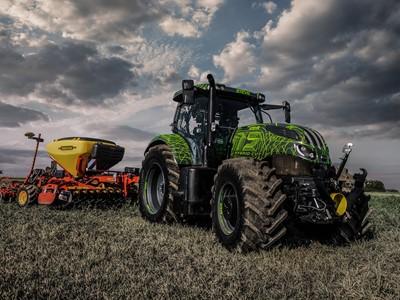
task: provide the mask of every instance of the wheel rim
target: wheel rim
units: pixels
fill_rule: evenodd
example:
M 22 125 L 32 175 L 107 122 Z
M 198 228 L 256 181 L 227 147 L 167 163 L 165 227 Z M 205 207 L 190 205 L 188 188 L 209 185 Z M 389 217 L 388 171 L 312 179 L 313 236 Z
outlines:
M 146 206 L 148 210 L 151 214 L 156 214 L 160 209 L 162 205 L 164 199 L 165 189 L 165 181 L 164 174 L 161 167 L 157 162 L 149 170 L 145 179 L 145 190 L 144 188 Z
M 21 191 L 18 196 L 18 202 L 20 206 L 23 206 L 27 204 L 28 198 L 28 193 L 25 191 Z
M 221 229 L 225 235 L 229 235 L 233 233 L 238 224 L 240 218 L 239 205 L 239 201 L 236 189 L 233 184 L 229 183 L 225 183 L 220 190 L 218 197 L 218 219 Z

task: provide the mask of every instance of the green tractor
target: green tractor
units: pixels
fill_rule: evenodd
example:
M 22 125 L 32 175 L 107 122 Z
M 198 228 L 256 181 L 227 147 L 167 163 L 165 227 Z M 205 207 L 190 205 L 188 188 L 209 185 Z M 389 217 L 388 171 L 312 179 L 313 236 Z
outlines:
M 364 184 L 367 173 L 363 168 L 362 173 L 354 175 L 354 188 L 349 192 L 343 192 L 338 179 L 345 165 L 351 149 L 350 144 L 344 148 L 345 155 L 338 170 L 332 165 L 327 144 L 321 134 L 315 130 L 302 126 L 290 124 L 290 105 L 286 101 L 281 105 L 264 104 L 265 95 L 214 83 L 213 75 L 209 74 L 207 84 L 194 84 L 193 80 L 182 80 L 182 90 L 175 93 L 173 99 L 178 104 L 172 125 L 172 133 L 156 136 L 146 148 L 140 178 L 139 207 L 142 217 L 156 223 L 196 219 L 211 215 L 213 229 L 219 241 L 227 248 L 248 251 L 259 249 L 268 249 L 284 240 L 285 236 L 298 236 L 309 227 L 325 239 L 335 243 L 346 243 L 360 238 L 370 230 L 368 196 L 364 194 Z M 280 109 L 285 112 L 285 124 L 273 123 L 267 110 Z

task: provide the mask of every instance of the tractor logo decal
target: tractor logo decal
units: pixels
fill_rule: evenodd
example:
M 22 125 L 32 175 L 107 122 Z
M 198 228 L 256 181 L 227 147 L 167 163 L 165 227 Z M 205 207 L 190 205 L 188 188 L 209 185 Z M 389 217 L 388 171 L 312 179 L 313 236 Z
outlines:
M 251 92 L 247 90 L 237 88 L 236 91 L 236 93 L 242 94 L 244 95 L 251 96 Z

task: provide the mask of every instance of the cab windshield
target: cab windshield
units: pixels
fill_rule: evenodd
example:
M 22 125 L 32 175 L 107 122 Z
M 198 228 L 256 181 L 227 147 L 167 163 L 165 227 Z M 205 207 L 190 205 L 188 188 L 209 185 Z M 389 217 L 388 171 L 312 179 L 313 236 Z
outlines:
M 220 128 L 228 127 L 233 129 L 242 126 L 259 123 L 264 123 L 259 105 L 250 105 L 249 103 L 218 97 L 216 103 L 216 123 Z M 207 124 L 208 104 L 208 97 L 204 96 L 200 96 L 196 98 L 195 104 L 180 104 L 175 117 L 175 124 L 177 130 L 186 136 L 194 138 L 201 136 L 205 133 Z
M 217 98 L 216 121 L 221 126 L 227 125 L 234 128 L 248 125 L 258 123 L 263 123 L 263 119 L 259 105 L 253 105 L 247 102 L 245 102 L 223 98 Z

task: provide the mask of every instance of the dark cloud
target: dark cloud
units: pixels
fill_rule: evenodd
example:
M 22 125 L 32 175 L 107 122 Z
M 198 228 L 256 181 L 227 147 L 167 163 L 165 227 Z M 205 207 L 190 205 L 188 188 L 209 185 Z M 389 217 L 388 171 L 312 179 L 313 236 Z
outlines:
M 119 45 L 114 45 L 107 47 L 107 50 L 111 53 L 118 54 L 122 54 L 126 52 L 126 49 L 123 47 Z
M 400 94 L 389 95 L 385 95 L 374 98 L 368 97 L 368 95 L 362 96 L 358 95 L 354 92 L 345 91 L 345 88 L 339 89 L 336 88 L 306 96 L 308 101 L 298 101 L 293 104 L 293 113 L 297 116 L 299 121 L 313 123 L 321 124 L 325 126 L 337 127 L 358 126 L 363 127 L 373 125 L 373 130 L 363 131 L 375 135 L 390 136 L 394 138 L 400 138 L 400 132 L 395 130 L 388 130 L 388 128 L 398 128 L 397 123 L 399 122 L 400 102 Z
M 108 138 L 116 140 L 126 140 L 142 142 L 143 141 L 150 141 L 155 135 L 155 134 L 144 130 L 132 127 L 126 125 L 122 125 L 120 126 L 114 127 L 106 130 L 103 134 Z
M 132 66 L 129 62 L 115 57 L 109 58 L 97 58 L 89 60 L 85 60 L 82 64 L 78 65 L 76 64 L 70 67 L 64 74 L 60 82 L 61 86 L 72 92 L 77 99 L 85 99 L 87 103 L 95 104 L 102 100 L 113 97 L 117 95 L 126 88 L 129 84 L 133 85 L 133 74 L 131 70 Z
M 119 11 L 123 13 L 131 14 L 133 19 L 134 17 L 139 21 L 134 23 L 140 23 L 142 19 L 155 14 L 158 9 L 156 6 L 157 1 L 149 0 L 151 1 L 137 0 L 120 0 L 111 2 L 107 0 L 90 0 L 86 1 L 74 1 L 70 3 L 76 8 L 76 14 L 83 17 L 87 17 L 93 15 L 100 14 L 106 14 L 111 11 Z
M 292 100 L 294 113 L 299 115 L 297 120 L 328 127 L 361 126 L 370 126 L 359 134 L 383 135 L 400 138 L 398 130 L 387 130 L 398 125 L 400 106 L 400 20 L 400 5 L 399 1 L 343 0 L 322 2 L 306 0 L 304 1 L 293 1 L 291 7 L 282 14 L 276 24 L 269 23 L 264 30 L 262 45 L 257 49 L 259 54 L 257 59 L 262 71 L 256 88 L 269 91 L 272 98 L 284 98 Z
M 16 157 L 13 155 L 6 155 L 1 152 L 1 149 L 0 151 L 0 163 L 3 164 L 15 164 L 16 162 Z
M 76 16 L 83 18 L 92 18 L 94 17 L 103 19 L 102 25 L 99 29 L 98 33 L 102 38 L 106 39 L 110 38 L 108 34 L 114 34 L 126 36 L 132 34 L 132 31 L 136 31 L 141 24 L 158 19 L 167 13 L 160 5 L 159 1 L 152 0 L 148 1 L 138 0 L 120 0 L 111 2 L 106 0 L 90 0 L 88 1 L 71 1 L 75 7 Z M 111 12 L 115 15 L 119 15 L 119 18 L 113 18 L 112 20 L 108 21 L 106 17 Z
M 156 21 L 171 13 L 169 1 L 163 3 L 156 0 L 121 0 L 113 1 L 101 0 L 67 1 L 56 0 L 50 1 L 34 1 L 34 3 L 21 3 L 11 0 L 2 0 L 8 3 L 9 8 L 7 12 L 12 16 L 27 24 L 39 27 L 47 32 L 66 35 L 79 39 L 103 42 L 120 41 L 136 36 L 141 31 L 144 24 Z M 28 14 L 31 20 L 26 20 Z
M 98 24 L 97 28 L 93 28 L 89 33 L 89 37 L 98 40 L 110 41 L 111 40 L 118 36 L 123 37 L 131 36 L 133 32 L 137 31 L 142 24 L 160 19 L 164 15 L 168 13 L 158 1 L 152 0 L 148 1 L 138 0 L 120 0 L 116 1 L 100 0 L 90 0 L 88 1 L 75 1 L 71 3 L 75 7 L 73 17 L 80 19 L 84 23 L 88 20 L 93 20 Z
M 400 121 L 395 121 L 397 122 L 392 122 L 380 123 L 376 125 L 368 126 L 358 126 L 347 128 L 346 127 L 342 128 L 332 136 L 328 136 L 326 137 L 334 139 L 338 136 L 345 139 L 352 140 L 363 138 L 368 138 L 372 136 L 377 139 L 383 140 L 384 139 L 389 140 L 400 139 Z
M 19 160 L 24 160 L 24 161 L 28 158 L 33 158 L 34 152 L 33 147 L 32 145 L 32 150 L 13 149 L 9 148 L 0 148 L 0 163 L 5 164 L 18 164 Z M 38 157 L 43 158 L 47 158 L 48 156 L 46 152 L 44 151 L 39 150 L 38 153 Z
M 20 149 L 6 148 L 0 147 L 0 168 L 3 172 L 3 176 L 12 176 L 23 177 L 27 175 L 31 166 L 34 153 L 34 146 L 32 143 L 31 149 L 27 150 Z M 50 165 L 50 159 L 45 151 L 39 150 L 38 155 L 35 166 L 37 168 L 44 168 Z
M 166 125 L 168 126 L 172 122 L 175 110 L 175 105 L 171 106 L 167 105 L 157 105 L 137 112 L 132 116 L 131 120 L 135 127 L 142 127 L 144 128 L 149 125 L 149 120 L 157 120 L 157 123 L 151 125 L 158 128 L 158 126 L 153 125 L 158 125 L 165 129 Z M 172 99 L 173 94 L 171 92 L 171 95 L 167 95 L 168 98 Z M 167 124 L 164 124 L 166 120 Z
M 400 21 L 395 21 L 397 11 L 399 8 L 399 2 L 395 0 L 380 1 L 368 0 L 338 0 L 334 1 L 330 0 L 323 2 L 306 0 L 304 1 L 292 1 L 291 7 L 283 14 L 275 26 L 272 27 L 263 44 L 265 58 L 276 58 L 270 63 L 275 64 L 279 64 L 286 56 L 290 59 L 296 58 L 300 59 L 312 57 L 316 54 L 330 53 L 341 50 L 361 32 L 368 30 L 379 28 L 399 30 Z
M 4 103 L 0 101 L 0 127 L 17 127 L 24 123 L 32 121 L 37 121 L 39 120 L 48 121 L 49 119 L 47 115 L 41 112 L 34 110 L 26 108 L 19 107 Z
M 66 104 L 75 103 L 86 105 L 102 105 L 105 100 L 116 96 L 130 86 L 134 86 L 134 74 L 132 70 L 134 66 L 128 61 L 115 57 L 101 57 L 94 44 L 76 41 L 65 41 L 60 44 L 46 44 L 34 53 L 23 55 L 16 49 L 10 46 L 0 47 L 0 94 L 25 96 L 37 90 L 39 94 L 52 101 L 59 101 Z

